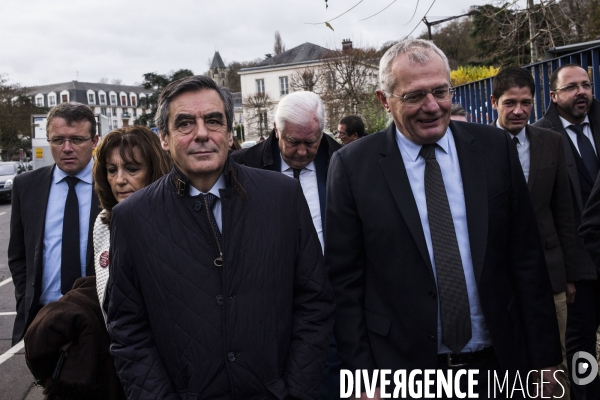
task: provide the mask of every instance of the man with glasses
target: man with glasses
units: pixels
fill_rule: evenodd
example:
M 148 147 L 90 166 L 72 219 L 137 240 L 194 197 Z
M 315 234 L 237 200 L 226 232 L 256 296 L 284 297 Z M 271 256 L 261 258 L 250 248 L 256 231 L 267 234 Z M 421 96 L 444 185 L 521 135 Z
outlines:
M 562 66 L 552 73 L 550 80 L 551 96 L 552 101 L 543 118 L 533 125 L 548 128 L 561 134 L 564 146 L 572 199 L 575 228 L 578 229 L 582 221 L 582 214 L 600 170 L 599 154 L 600 144 L 600 103 L 593 98 L 591 82 L 587 71 L 575 63 Z M 568 305 L 567 314 L 566 348 L 568 366 L 572 368 L 572 360 L 575 354 L 580 351 L 596 354 L 596 332 L 600 324 L 600 297 L 596 294 L 600 293 L 600 265 L 595 265 L 586 250 L 582 238 L 576 235 L 578 249 L 577 256 L 578 280 L 575 284 L 576 294 L 574 303 Z M 572 379 L 571 389 L 575 399 L 600 398 L 600 378 L 596 377 L 592 383 L 585 385 L 576 385 Z M 576 371 L 572 370 L 571 379 Z
M 535 216 L 517 154 L 507 134 L 493 127 L 450 120 L 452 95 L 447 58 L 432 42 L 409 38 L 391 47 L 380 61 L 380 86 L 377 96 L 394 121 L 388 129 L 361 139 L 361 146 L 346 146 L 333 155 L 330 167 L 327 193 L 326 234 L 326 262 L 337 302 L 335 332 L 343 368 L 372 371 L 384 369 L 409 371 L 430 369 L 448 372 L 469 369 L 479 370 L 475 392 L 482 398 L 488 398 L 488 370 L 496 371 L 503 380 L 506 369 L 511 374 L 508 382 L 514 382 L 517 370 L 524 376 L 531 370 L 549 369 L 543 376 L 545 394 L 551 393 L 555 385 L 552 374 L 561 360 L 560 344 L 551 288 Z M 494 398 L 521 395 L 505 389 Z M 459 383 L 463 393 L 466 388 L 466 378 Z M 454 398 L 455 391 L 438 397 Z
M 98 141 L 96 133 L 96 120 L 92 110 L 87 105 L 72 102 L 58 104 L 47 115 L 47 134 L 50 148 L 55 164 L 19 175 L 15 179 L 12 192 L 12 207 L 8 256 L 8 262 L 15 288 L 17 314 L 14 325 L 12 339 L 13 345 L 19 342 L 42 306 L 57 300 L 70 289 L 77 277 L 94 274 L 92 230 L 94 222 L 100 210 L 98 199 L 93 189 L 92 174 L 92 153 Z

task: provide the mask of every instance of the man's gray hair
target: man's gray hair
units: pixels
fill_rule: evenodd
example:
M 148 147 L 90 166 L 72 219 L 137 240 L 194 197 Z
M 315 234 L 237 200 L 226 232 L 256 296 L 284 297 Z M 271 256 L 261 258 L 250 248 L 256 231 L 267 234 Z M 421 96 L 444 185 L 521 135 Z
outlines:
M 95 115 L 91 108 L 87 105 L 75 102 L 65 102 L 57 105 L 51 109 L 47 115 L 46 128 L 48 138 L 49 136 L 49 128 L 52 121 L 56 118 L 60 118 L 64 119 L 68 126 L 72 126 L 72 124 L 86 121 L 90 122 L 90 134 L 93 138 L 96 134 L 96 126 L 97 124 Z
M 275 121 L 277 128 L 281 133 L 284 129 L 286 122 L 298 125 L 306 125 L 308 121 L 316 118 L 319 124 L 320 132 L 323 132 L 325 122 L 324 115 L 324 107 L 322 99 L 316 93 L 305 91 L 300 91 L 289 94 L 282 98 L 278 104 L 275 116 Z
M 449 76 L 450 70 L 448 60 L 444 53 L 431 41 L 420 39 L 406 39 L 396 44 L 386 51 L 380 61 L 379 72 L 380 88 L 385 92 L 392 92 L 396 83 L 392 71 L 392 64 L 399 55 L 407 54 L 409 61 L 413 64 L 422 64 L 432 60 L 435 53 L 440 56 L 444 64 Z
M 227 132 L 232 132 L 234 115 L 234 105 L 232 95 L 228 89 L 217 84 L 210 78 L 206 76 L 196 75 L 197 76 L 186 77 L 170 83 L 164 88 L 159 97 L 158 101 L 158 105 L 155 118 L 155 123 L 161 134 L 169 135 L 168 124 L 169 110 L 170 102 L 176 97 L 187 92 L 194 92 L 207 89 L 216 91 L 223 102 L 227 121 Z

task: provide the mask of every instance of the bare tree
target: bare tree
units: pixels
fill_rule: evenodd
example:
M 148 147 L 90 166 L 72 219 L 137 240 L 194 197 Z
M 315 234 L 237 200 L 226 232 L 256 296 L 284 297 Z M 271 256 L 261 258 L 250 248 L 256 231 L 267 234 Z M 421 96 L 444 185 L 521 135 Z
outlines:
M 308 91 L 321 94 L 325 80 L 325 75 L 321 67 L 309 66 L 295 71 L 291 75 L 289 84 L 292 91 Z
M 256 135 L 262 137 L 266 135 L 268 136 L 270 130 L 269 117 L 275 104 L 272 99 L 267 93 L 254 93 L 243 98 L 242 105 L 244 112 L 244 119 L 248 126 L 250 135 Z
M 99 79 L 99 83 L 106 84 L 110 81 L 109 80 L 107 77 L 103 77 Z
M 286 51 L 285 46 L 281 38 L 279 31 L 276 31 L 275 34 L 274 51 L 274 55 L 277 55 L 282 53 Z
M 122 85 L 123 83 L 122 84 L 122 79 L 118 79 L 114 78 L 116 79 L 112 79 L 111 83 L 115 85 Z

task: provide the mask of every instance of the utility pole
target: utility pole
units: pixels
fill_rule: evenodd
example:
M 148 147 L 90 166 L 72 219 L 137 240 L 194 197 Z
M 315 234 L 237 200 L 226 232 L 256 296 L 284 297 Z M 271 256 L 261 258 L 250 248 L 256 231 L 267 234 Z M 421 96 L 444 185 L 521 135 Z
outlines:
M 444 18 L 440 20 L 434 21 L 432 22 L 427 20 L 427 16 L 423 16 L 422 22 L 427 26 L 428 32 L 428 40 L 432 40 L 431 26 L 433 26 L 441 24 L 445 22 L 449 21 L 466 16 L 470 16 L 474 15 L 479 14 L 479 12 L 475 6 L 471 6 L 466 14 Z M 531 1 L 533 0 L 529 0 L 527 1 Z
M 530 46 L 530 51 L 531 63 L 535 63 L 535 62 L 539 61 L 538 56 L 538 50 L 536 34 L 536 27 L 534 11 L 534 5 L 533 0 L 527 0 L 528 7 L 527 10 L 529 22 Z

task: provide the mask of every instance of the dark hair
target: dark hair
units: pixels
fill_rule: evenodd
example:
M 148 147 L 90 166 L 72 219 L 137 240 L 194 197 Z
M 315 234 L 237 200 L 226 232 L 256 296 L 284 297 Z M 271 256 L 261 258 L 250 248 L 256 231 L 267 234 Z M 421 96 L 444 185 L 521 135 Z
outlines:
M 529 71 L 523 68 L 517 67 L 509 67 L 501 70 L 493 79 L 492 94 L 497 101 L 506 91 L 507 91 L 514 87 L 522 88 L 526 87 L 530 89 L 532 96 L 535 94 L 535 83 L 533 77 Z
M 569 63 L 561 66 L 553 72 L 552 72 L 549 83 L 550 83 L 550 88 L 552 91 L 556 90 L 557 80 L 558 82 L 558 76 L 560 71 L 566 68 L 570 68 L 577 67 L 586 70 L 578 64 L 573 63 Z M 586 72 L 587 74 L 587 69 Z
M 237 136 L 232 136 L 232 144 L 230 147 L 231 150 L 236 151 L 234 150 L 239 150 L 242 148 L 239 142 L 236 137 Z
M 85 121 L 89 121 L 91 125 L 90 128 L 90 133 L 93 138 L 96 134 L 96 118 L 91 108 L 87 105 L 75 102 L 65 102 L 57 105 L 51 109 L 47 115 L 46 127 L 47 137 L 49 137 L 49 128 L 52 121 L 56 118 L 61 118 L 65 120 L 68 126 L 70 126 L 74 123 Z
M 346 125 L 346 133 L 348 136 L 352 136 L 356 134 L 360 138 L 365 136 L 365 128 L 364 123 L 361 117 L 354 115 L 344 116 L 339 122 L 339 125 Z
M 216 91 L 219 95 L 224 104 L 225 111 L 227 122 L 227 132 L 232 132 L 233 127 L 234 109 L 233 99 L 230 91 L 226 88 L 218 85 L 210 78 L 206 76 L 194 75 L 196 76 L 186 77 L 170 83 L 164 88 L 159 97 L 155 120 L 155 122 L 161 134 L 169 135 L 168 126 L 169 106 L 171 101 L 179 95 L 188 92 L 194 92 L 207 89 Z
M 453 103 L 451 107 L 451 116 L 461 116 L 467 118 L 467 113 L 465 109 L 459 104 L 455 103 Z
M 94 187 L 105 213 L 102 219 L 103 224 L 109 225 L 112 208 L 118 203 L 114 196 L 107 177 L 107 161 L 114 149 L 118 149 L 120 157 L 127 162 L 139 163 L 144 160 L 148 167 L 147 186 L 169 172 L 172 166 L 172 162 L 167 152 L 162 149 L 158 136 L 149 129 L 143 126 L 132 126 L 118 129 L 111 132 L 103 138 L 100 144 L 96 149 L 96 157 L 93 170 Z M 142 160 L 136 160 L 134 151 L 135 147 L 139 150 Z

